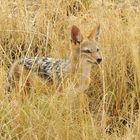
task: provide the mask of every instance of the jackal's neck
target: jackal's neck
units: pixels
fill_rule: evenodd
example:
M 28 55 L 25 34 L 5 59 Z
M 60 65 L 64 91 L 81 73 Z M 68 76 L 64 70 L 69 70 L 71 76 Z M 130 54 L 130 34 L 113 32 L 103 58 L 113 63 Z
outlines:
M 83 77 L 90 77 L 91 69 L 91 64 L 85 60 L 82 60 L 81 65 L 80 63 L 81 75 Z

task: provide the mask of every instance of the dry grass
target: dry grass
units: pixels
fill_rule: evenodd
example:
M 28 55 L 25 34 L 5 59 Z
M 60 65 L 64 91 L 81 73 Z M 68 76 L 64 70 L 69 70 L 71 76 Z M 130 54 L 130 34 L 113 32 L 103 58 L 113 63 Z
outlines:
M 0 2 L 0 58 L 1 56 L 0 66 L 0 140 L 14 139 L 55 140 L 93 140 L 105 139 L 109 140 L 118 139 L 132 140 L 133 139 L 139 139 L 140 135 L 140 115 L 139 111 L 140 99 L 140 31 L 140 4 L 134 0 L 125 0 L 125 2 L 118 0 L 99 0 L 94 2 L 93 0 L 77 0 L 75 11 L 72 7 L 76 0 L 62 0 L 54 1 L 50 0 L 34 1 L 28 0 L 24 1 L 20 0 L 5 0 Z M 103 62 L 101 66 L 93 66 L 92 81 L 90 87 L 84 96 L 85 101 L 82 105 L 80 96 L 73 98 L 69 96 L 69 88 L 66 92 L 63 97 L 59 97 L 54 89 L 50 89 L 49 91 L 44 91 L 41 85 L 36 85 L 37 91 L 33 97 L 25 102 L 21 103 L 15 100 L 15 93 L 8 95 L 4 94 L 5 80 L 10 66 L 14 59 L 24 56 L 51 56 L 59 58 L 65 58 L 69 53 L 69 33 L 70 27 L 74 24 L 80 27 L 84 35 L 100 21 L 101 27 L 100 42 L 103 59 Z

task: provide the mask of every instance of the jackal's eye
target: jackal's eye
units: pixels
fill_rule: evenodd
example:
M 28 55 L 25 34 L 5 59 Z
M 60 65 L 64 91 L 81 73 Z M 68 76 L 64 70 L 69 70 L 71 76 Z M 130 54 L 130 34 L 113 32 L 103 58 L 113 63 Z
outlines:
M 82 50 L 82 52 L 87 53 L 93 53 L 89 50 Z
M 79 44 L 82 42 L 78 41 L 76 42 Z
M 75 41 L 71 40 L 71 42 L 74 42 L 75 46 L 77 44 L 81 44 L 81 42 L 79 41 Z
M 98 47 L 96 51 L 97 51 L 98 53 L 99 49 Z

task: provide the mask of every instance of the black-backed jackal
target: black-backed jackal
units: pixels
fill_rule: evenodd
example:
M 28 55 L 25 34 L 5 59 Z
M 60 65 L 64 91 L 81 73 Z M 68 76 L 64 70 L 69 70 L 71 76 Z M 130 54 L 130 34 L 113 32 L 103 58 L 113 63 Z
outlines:
M 75 88 L 76 92 L 82 92 L 87 89 L 90 83 L 90 78 L 91 68 L 93 64 L 99 64 L 102 60 L 102 59 L 99 53 L 98 43 L 98 39 L 100 30 L 100 25 L 99 25 L 91 31 L 87 37 L 83 38 L 79 28 L 74 25 L 73 24 L 71 31 L 71 51 L 69 56 L 66 60 L 62 59 L 58 59 L 45 57 L 41 57 L 27 58 L 29 57 L 22 58 L 16 61 L 11 67 L 8 78 L 9 82 L 9 87 L 14 88 L 20 90 L 21 86 L 23 88 L 25 92 L 29 92 L 30 88 L 35 77 L 36 76 L 40 77 L 43 80 L 47 81 L 48 84 L 56 85 L 56 87 L 61 87 L 62 81 L 64 82 L 65 81 L 70 78 L 74 77 L 77 79 L 78 83 L 76 87 Z

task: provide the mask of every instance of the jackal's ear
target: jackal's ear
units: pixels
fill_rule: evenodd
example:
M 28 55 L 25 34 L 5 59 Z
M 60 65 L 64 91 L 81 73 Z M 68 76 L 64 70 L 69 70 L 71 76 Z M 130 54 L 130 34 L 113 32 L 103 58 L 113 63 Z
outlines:
M 76 43 L 80 44 L 80 42 L 81 42 L 83 38 L 81 32 L 80 34 L 80 30 L 77 26 L 73 25 L 71 31 L 71 41 L 75 43 L 76 45 Z
M 100 23 L 98 26 L 91 31 L 87 37 L 89 38 L 87 39 L 96 39 L 94 40 L 98 41 L 100 30 Z

